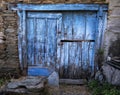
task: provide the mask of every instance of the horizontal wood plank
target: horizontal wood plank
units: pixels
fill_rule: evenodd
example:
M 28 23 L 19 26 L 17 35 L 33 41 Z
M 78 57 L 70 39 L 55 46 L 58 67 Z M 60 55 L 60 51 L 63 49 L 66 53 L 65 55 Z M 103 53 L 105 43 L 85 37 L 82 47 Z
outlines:
M 11 4 L 9 7 L 11 8 L 9 9 L 16 10 L 30 10 L 34 11 L 32 10 L 36 11 L 34 10 L 45 11 L 56 11 L 54 10 L 59 11 L 66 11 L 81 10 L 99 10 L 100 5 L 104 11 L 105 9 L 105 11 L 108 10 L 108 5 L 106 4 L 46 4 L 42 5 L 44 4 L 39 5 L 35 4 L 17 4 L 17 7 L 15 4 Z
M 86 83 L 86 79 L 61 79 L 58 81 L 62 84 L 66 84 L 77 85 L 81 85 Z

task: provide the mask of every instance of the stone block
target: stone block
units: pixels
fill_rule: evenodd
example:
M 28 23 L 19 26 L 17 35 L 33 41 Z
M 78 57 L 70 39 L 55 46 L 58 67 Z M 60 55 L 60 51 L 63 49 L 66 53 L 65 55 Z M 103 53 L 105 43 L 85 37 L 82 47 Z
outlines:
M 54 1 L 50 0 L 45 0 L 41 3 L 46 4 L 54 4 Z
M 113 11 L 112 9 L 110 15 L 111 16 L 120 16 L 120 6 L 118 7 L 114 7 Z
M 0 59 L 0 67 L 4 66 L 5 62 L 3 59 Z M 1 75 L 1 70 L 0 72 L 0 77 Z
M 6 29 L 6 32 L 11 32 L 9 33 L 15 32 L 15 29 L 13 28 L 10 28 Z
M 35 76 L 37 77 L 31 76 L 25 76 L 27 77 L 18 78 L 20 79 L 13 80 L 9 83 L 7 85 L 5 88 L 5 91 L 6 93 L 13 92 L 17 94 L 18 92 L 18 94 L 22 94 L 23 95 L 23 94 L 30 95 L 36 95 L 36 93 L 40 93 L 40 91 L 44 89 L 46 86 L 46 81 L 47 81 L 45 77 L 39 77 Z
M 2 54 L 0 50 L 0 52 L 0 59 L 3 59 L 4 60 L 6 56 L 6 52 L 3 51 Z
M 112 9 L 116 6 L 120 6 L 120 0 L 109 0 L 109 9 Z
M 6 42 L 4 40 L 0 39 L 0 44 L 4 44 Z
M 115 85 L 120 86 L 120 70 L 113 67 L 107 64 L 104 64 L 102 68 L 103 69 L 103 73 L 105 76 L 107 81 L 112 84 Z
M 108 26 L 120 26 L 120 15 L 119 17 L 109 16 Z
M 54 71 L 55 72 L 51 72 L 53 73 L 48 77 L 48 86 L 53 87 L 59 87 L 59 77 L 58 73 Z
M 6 44 L 0 44 L 0 53 L 2 53 L 3 54 L 6 50 Z
M 13 78 L 18 78 L 19 76 L 19 72 L 18 74 L 19 71 L 16 67 L 14 68 L 6 66 L 5 67 L 6 63 L 5 61 L 2 66 L 0 68 L 0 78 L 4 78 L 4 77 L 8 78 L 15 77 Z
M 14 17 L 15 15 L 16 14 L 6 13 L 2 15 L 5 17 L 5 16 L 8 17 L 6 16 L 10 17 Z
M 0 39 L 4 39 L 3 40 L 6 38 L 3 32 L 0 32 Z
M 120 17 L 116 17 L 113 16 L 109 17 L 109 18 L 107 30 L 110 31 L 115 32 L 119 32 L 120 34 Z
M 10 67 L 13 68 L 19 68 L 19 61 L 16 57 L 16 59 L 11 57 L 10 59 L 9 56 L 7 56 L 5 63 L 6 62 L 5 66 L 8 68 Z
M 14 17 L 6 17 L 5 20 L 9 21 L 13 21 L 18 20 Z

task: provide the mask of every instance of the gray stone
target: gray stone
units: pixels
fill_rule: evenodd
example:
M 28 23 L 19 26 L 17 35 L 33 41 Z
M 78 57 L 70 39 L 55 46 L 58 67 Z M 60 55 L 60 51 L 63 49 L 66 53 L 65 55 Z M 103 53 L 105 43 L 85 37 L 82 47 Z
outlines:
M 120 6 L 120 0 L 109 0 L 109 9 L 112 9 L 116 6 Z
M 105 64 L 102 66 L 103 72 L 104 76 L 105 75 L 107 82 L 108 82 L 114 85 L 119 85 L 120 87 L 120 70 L 117 69 L 107 64 Z
M 13 80 L 9 83 L 7 85 L 5 89 L 5 92 L 9 92 L 22 93 L 31 93 L 32 92 L 37 93 L 38 92 L 45 87 L 45 84 L 47 80 L 45 77 L 41 77 L 35 76 L 36 77 L 32 76 L 26 76 L 28 77 L 23 77 L 19 79 L 15 80 Z
M 103 79 L 103 75 L 101 71 L 97 71 L 95 75 L 95 79 L 101 82 L 102 84 L 104 77 Z
M 0 40 L 5 40 L 6 38 L 3 32 L 0 32 Z
M 5 42 L 5 41 L 0 39 L 0 44 L 4 44 Z
M 114 8 L 110 14 L 110 15 L 118 17 L 116 16 L 120 16 L 120 6 L 118 7 L 114 7 Z
M 48 78 L 48 86 L 53 87 L 59 87 L 59 77 L 58 73 L 54 71 Z
M 6 32 L 11 32 L 9 33 L 15 32 L 15 29 L 11 29 L 10 28 L 6 29 Z

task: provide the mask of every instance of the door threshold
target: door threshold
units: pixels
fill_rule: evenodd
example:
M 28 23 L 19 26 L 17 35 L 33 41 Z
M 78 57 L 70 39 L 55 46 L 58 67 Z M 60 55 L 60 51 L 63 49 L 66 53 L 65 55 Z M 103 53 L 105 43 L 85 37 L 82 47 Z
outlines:
M 88 81 L 85 79 L 59 79 L 59 83 L 61 84 L 65 84 L 76 85 L 83 85 Z

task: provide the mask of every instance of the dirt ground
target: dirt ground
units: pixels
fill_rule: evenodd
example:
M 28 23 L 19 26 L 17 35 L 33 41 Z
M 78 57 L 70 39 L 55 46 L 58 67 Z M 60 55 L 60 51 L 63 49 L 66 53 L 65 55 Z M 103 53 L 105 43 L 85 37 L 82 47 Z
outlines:
M 90 93 L 88 89 L 85 85 L 62 85 L 64 84 L 60 85 L 59 89 L 56 88 L 48 90 L 50 91 L 50 95 L 93 95 L 91 94 Z

